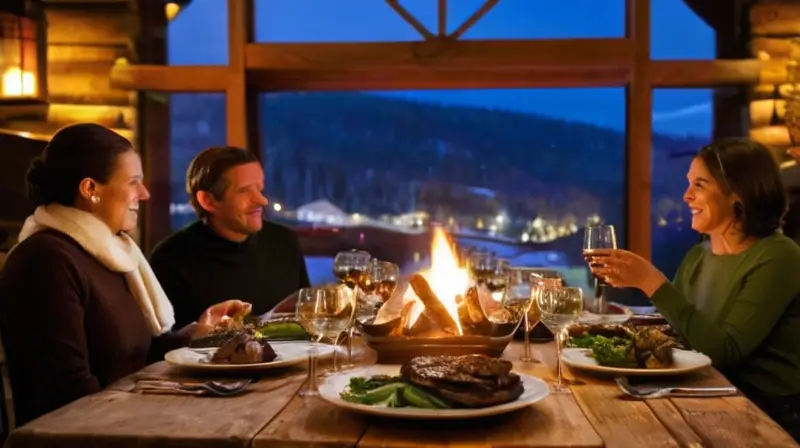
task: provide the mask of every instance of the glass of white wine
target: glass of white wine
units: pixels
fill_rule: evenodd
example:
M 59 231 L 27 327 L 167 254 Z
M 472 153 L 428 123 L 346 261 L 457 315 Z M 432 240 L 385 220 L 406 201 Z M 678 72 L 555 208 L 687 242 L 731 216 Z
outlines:
M 312 345 L 309 351 L 309 357 L 307 385 L 299 395 L 305 397 L 318 396 L 316 360 L 317 356 L 317 344 L 320 339 L 327 338 L 335 340 L 347 329 L 351 322 L 355 308 L 354 295 L 349 293 L 343 285 L 328 285 L 324 286 L 304 288 L 299 291 L 296 309 L 296 316 L 299 322 L 312 336 Z
M 536 301 L 533 295 L 539 292 L 539 285 L 534 282 L 535 269 L 519 267 L 512 267 L 508 269 L 508 278 L 505 293 L 502 304 L 503 308 L 508 309 L 512 314 L 515 320 L 519 317 L 523 321 L 524 337 L 524 354 L 519 360 L 523 362 L 539 363 L 540 361 L 532 357 L 531 353 L 529 333 L 531 329 L 531 309 L 536 318 L 533 324 L 538 323 L 538 305 L 532 302 Z
M 541 294 L 536 296 L 537 301 L 541 315 L 541 321 L 552 331 L 555 336 L 557 359 L 557 378 L 556 383 L 552 385 L 552 393 L 569 393 L 569 389 L 565 387 L 562 372 L 562 345 L 567 328 L 579 319 L 583 310 L 583 293 L 581 289 L 576 287 L 548 287 L 543 289 Z

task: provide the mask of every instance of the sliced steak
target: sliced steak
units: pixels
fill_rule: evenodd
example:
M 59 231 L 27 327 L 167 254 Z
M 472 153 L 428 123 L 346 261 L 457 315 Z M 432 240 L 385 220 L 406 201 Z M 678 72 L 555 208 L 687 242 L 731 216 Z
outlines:
M 414 358 L 401 367 L 401 375 L 404 380 L 428 390 L 455 404 L 467 407 L 485 407 L 505 403 L 517 399 L 524 390 L 518 375 L 511 373 L 512 364 L 508 361 L 480 355 L 467 355 L 463 356 L 439 356 Z

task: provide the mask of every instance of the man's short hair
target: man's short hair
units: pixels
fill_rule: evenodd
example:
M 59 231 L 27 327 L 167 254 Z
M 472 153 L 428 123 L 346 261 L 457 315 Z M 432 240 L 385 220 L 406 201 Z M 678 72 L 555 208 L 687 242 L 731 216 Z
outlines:
M 226 172 L 233 167 L 251 163 L 259 163 L 259 159 L 255 153 L 246 149 L 227 146 L 220 146 L 206 149 L 193 158 L 187 170 L 186 181 L 186 190 L 197 216 L 201 219 L 207 218 L 208 212 L 201 207 L 197 199 L 197 193 L 201 191 L 209 192 L 215 199 L 220 200 L 228 186 L 225 177 Z

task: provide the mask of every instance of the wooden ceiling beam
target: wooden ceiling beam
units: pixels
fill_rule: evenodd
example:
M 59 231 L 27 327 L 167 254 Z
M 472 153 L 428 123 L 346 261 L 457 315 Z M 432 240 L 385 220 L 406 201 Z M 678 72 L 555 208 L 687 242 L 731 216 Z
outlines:
M 629 39 L 573 39 L 551 40 L 461 41 L 436 39 L 431 41 L 366 43 L 301 43 L 273 44 L 257 43 L 246 45 L 246 63 L 248 68 L 263 70 L 279 69 L 283 70 L 396 69 L 428 68 L 435 67 L 456 70 L 478 67 L 500 69 L 510 69 L 552 67 L 594 67 L 603 66 L 624 67 L 630 65 L 634 47 Z

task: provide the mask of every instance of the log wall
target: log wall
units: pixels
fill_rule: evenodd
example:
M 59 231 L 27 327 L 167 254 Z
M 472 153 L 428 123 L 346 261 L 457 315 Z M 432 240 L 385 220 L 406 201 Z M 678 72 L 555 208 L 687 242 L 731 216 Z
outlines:
M 749 18 L 751 39 L 749 44 L 751 55 L 761 60 L 782 61 L 787 63 L 785 69 L 764 70 L 759 77 L 759 83 L 752 87 L 749 103 L 750 129 L 750 136 L 774 149 L 780 160 L 784 160 L 786 148 L 800 145 L 800 79 L 795 72 L 800 61 L 800 3 L 791 0 L 771 1 L 763 1 L 750 7 Z
M 134 42 L 138 32 L 138 17 L 132 6 L 135 2 L 116 0 L 92 1 L 45 1 L 43 7 L 47 30 L 47 57 L 46 72 L 48 103 L 46 118 L 38 120 L 14 120 L 3 124 L 4 128 L 34 133 L 46 137 L 62 126 L 77 122 L 95 122 L 112 128 L 129 138 L 134 139 L 136 126 L 136 93 L 112 87 L 110 80 L 110 70 L 116 60 L 123 57 L 133 59 Z

